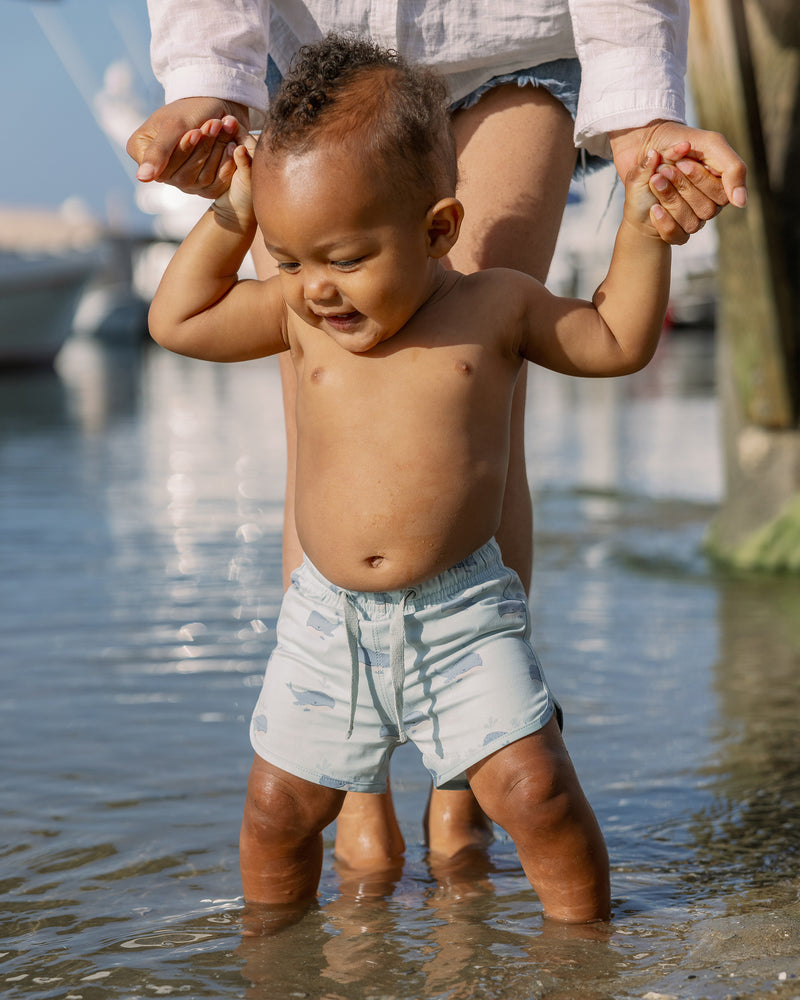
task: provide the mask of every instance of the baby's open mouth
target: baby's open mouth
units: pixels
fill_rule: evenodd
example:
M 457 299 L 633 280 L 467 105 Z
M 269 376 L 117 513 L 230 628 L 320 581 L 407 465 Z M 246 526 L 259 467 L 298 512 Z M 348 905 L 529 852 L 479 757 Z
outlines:
M 345 329 L 351 327 L 360 319 L 361 315 L 358 311 L 354 311 L 346 313 L 326 315 L 322 318 L 332 326 L 338 329 Z

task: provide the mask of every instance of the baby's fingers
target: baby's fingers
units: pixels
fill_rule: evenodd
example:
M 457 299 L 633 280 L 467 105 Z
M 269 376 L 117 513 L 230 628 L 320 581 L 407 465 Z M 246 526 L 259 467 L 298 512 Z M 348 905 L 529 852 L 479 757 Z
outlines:
M 233 140 L 242 144 L 250 134 L 235 117 L 229 115 L 219 119 L 209 119 L 203 123 L 199 130 L 204 134 L 216 139 L 220 137 L 222 142 Z
M 232 150 L 231 162 L 234 173 L 231 180 L 229 196 L 231 204 L 236 212 L 242 215 L 251 210 L 251 156 L 245 145 L 241 144 L 235 146 Z
M 243 178 L 249 181 L 251 172 L 252 158 L 252 151 L 244 144 L 238 144 L 232 150 L 232 155 L 236 170 L 241 172 Z
M 228 187 L 235 172 L 235 167 L 232 154 L 238 138 L 244 139 L 249 134 L 232 115 L 221 119 L 209 119 L 199 127 L 184 134 L 178 145 L 184 157 L 183 162 L 175 168 L 169 180 L 184 190 L 207 197 L 216 198 Z

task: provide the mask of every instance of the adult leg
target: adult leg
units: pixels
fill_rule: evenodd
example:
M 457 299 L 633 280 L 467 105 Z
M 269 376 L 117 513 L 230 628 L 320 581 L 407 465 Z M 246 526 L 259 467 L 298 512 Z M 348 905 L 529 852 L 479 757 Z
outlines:
M 383 794 L 348 792 L 337 819 L 335 846 L 336 859 L 352 870 L 378 873 L 395 871 L 406 848 L 396 816 L 390 788 L 386 790 Z
M 454 269 L 467 273 L 490 267 L 515 267 L 544 282 L 552 259 L 576 157 L 573 141 L 573 120 L 562 104 L 544 89 L 512 84 L 491 89 L 475 106 L 454 115 L 454 128 L 459 158 L 460 182 L 458 194 L 466 211 L 459 239 L 449 256 Z M 526 378 L 523 367 L 516 389 L 512 408 L 510 461 L 500 528 L 496 536 L 506 564 L 516 570 L 526 588 L 530 586 L 533 552 L 532 507 L 525 462 L 524 421 Z M 426 814 L 426 833 L 431 852 L 448 857 L 491 840 L 491 827 L 469 791 L 453 792 L 433 789 Z
M 287 451 L 282 543 L 282 566 L 284 591 L 290 587 L 292 572 L 302 564 L 303 554 L 297 533 L 295 519 L 296 469 L 297 430 L 296 413 L 297 379 L 289 352 L 283 352 L 279 357 Z
M 544 282 L 551 263 L 576 158 L 571 117 L 563 105 L 545 89 L 511 84 L 490 90 L 474 107 L 458 112 L 453 118 L 461 174 L 458 194 L 466 211 L 459 238 L 449 257 L 454 269 L 467 273 L 492 267 L 508 267 L 523 271 Z M 503 514 L 498 539 L 506 564 L 516 570 L 526 588 L 530 584 L 532 561 L 532 516 L 525 464 L 523 426 L 525 378 L 518 384 L 512 421 L 512 448 Z
M 609 864 L 606 846 L 592 809 L 585 797 L 554 717 L 544 728 L 505 747 L 469 770 L 470 784 L 481 806 L 513 839 L 526 874 L 542 903 L 545 917 L 567 923 L 583 923 L 610 918 Z

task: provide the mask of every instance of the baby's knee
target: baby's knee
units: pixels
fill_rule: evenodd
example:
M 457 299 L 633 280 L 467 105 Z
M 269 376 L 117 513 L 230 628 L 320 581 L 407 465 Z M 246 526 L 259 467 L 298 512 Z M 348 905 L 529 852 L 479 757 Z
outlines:
M 244 810 L 244 826 L 259 839 L 302 841 L 315 836 L 337 816 L 344 794 L 303 780 L 257 760 L 251 770 Z
M 534 734 L 534 738 L 525 738 L 498 754 L 483 774 L 470 776 L 473 788 L 483 807 L 495 821 L 506 829 L 520 822 L 529 827 L 546 827 L 559 824 L 583 799 L 583 794 L 571 761 L 553 720 L 551 739 L 547 739 L 544 734 Z
M 501 810 L 505 816 L 510 816 L 531 828 L 546 828 L 556 826 L 563 822 L 573 809 L 576 796 L 582 797 L 582 793 L 570 768 L 561 768 L 555 765 L 552 769 L 533 773 L 525 772 L 520 774 L 503 790 Z

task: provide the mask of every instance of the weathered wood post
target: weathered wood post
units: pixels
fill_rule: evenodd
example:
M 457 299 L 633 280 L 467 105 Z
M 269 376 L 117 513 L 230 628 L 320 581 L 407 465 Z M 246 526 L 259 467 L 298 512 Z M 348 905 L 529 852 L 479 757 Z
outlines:
M 800 145 L 800 17 L 795 0 L 691 0 L 690 79 L 701 126 L 721 131 L 748 163 L 749 202 L 744 212 L 727 208 L 717 220 L 719 236 L 718 386 L 720 401 L 727 495 L 708 533 L 707 550 L 719 562 L 744 569 L 800 572 L 800 377 L 800 187 L 793 181 Z

